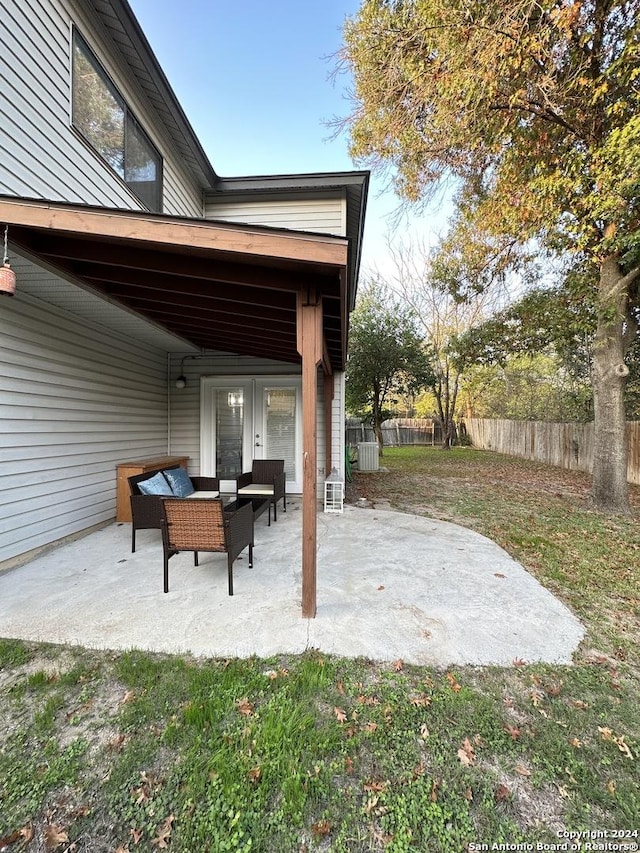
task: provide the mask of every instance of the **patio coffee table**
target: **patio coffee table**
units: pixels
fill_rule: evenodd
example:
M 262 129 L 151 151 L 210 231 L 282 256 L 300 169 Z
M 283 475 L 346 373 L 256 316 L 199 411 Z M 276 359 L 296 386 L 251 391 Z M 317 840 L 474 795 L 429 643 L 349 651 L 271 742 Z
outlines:
M 234 494 L 229 501 L 224 503 L 224 512 L 235 512 L 243 506 L 249 503 L 252 505 L 254 522 L 266 511 L 268 511 L 268 526 L 270 526 L 270 518 L 271 514 L 270 509 L 271 504 L 269 498 L 257 497 L 239 497 Z

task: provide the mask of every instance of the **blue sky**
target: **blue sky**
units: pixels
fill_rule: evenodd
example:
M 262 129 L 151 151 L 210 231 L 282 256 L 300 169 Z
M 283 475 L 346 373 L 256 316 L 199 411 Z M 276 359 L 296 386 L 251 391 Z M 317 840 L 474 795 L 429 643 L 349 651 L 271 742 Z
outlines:
M 361 168 L 350 160 L 346 133 L 332 139 L 334 130 L 326 125 L 335 117 L 348 114 L 350 107 L 345 95 L 350 80 L 344 74 L 332 79 L 345 18 L 357 13 L 358 0 L 176 0 L 129 0 L 131 5 L 167 77 L 217 173 L 223 176 L 339 171 Z M 388 216 L 399 204 L 394 194 L 384 191 L 385 179 L 373 174 L 366 220 L 362 269 L 385 268 L 385 242 L 389 227 Z M 402 233 L 412 232 L 418 240 L 431 240 L 446 227 L 446 213 L 438 212 L 412 219 Z

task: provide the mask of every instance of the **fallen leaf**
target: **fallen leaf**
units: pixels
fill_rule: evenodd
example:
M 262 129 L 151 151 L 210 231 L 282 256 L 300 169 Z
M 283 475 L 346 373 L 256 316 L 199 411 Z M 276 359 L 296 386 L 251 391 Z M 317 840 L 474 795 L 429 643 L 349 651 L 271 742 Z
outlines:
M 370 696 L 366 696 L 361 694 L 355 698 L 359 704 L 363 704 L 369 706 L 374 706 L 379 704 L 380 700 L 375 697 Z
M 121 751 L 124 745 L 126 738 L 124 734 L 120 733 L 110 740 L 107 745 L 110 750 L 115 751 Z
M 402 671 L 404 666 L 403 662 L 400 658 L 394 662 L 394 670 L 397 671 Z
M 131 702 L 135 700 L 136 696 L 135 692 L 131 690 L 126 691 L 124 695 L 120 701 L 120 705 L 126 704 Z
M 609 780 L 608 784 L 607 785 L 607 789 L 610 795 L 615 795 L 616 791 L 616 784 L 614 780 Z
M 475 749 L 467 737 L 460 748 L 458 749 L 457 754 L 460 761 L 463 765 L 468 766 L 475 764 Z
M 470 803 L 473 799 L 473 793 L 471 788 L 467 788 L 464 792 L 463 797 Z
M 494 794 L 495 802 L 499 803 L 509 799 L 511 795 L 509 788 L 503 784 L 499 784 L 495 790 Z
M 44 842 L 47 850 L 54 850 L 66 843 L 69 839 L 67 832 L 63 828 L 58 825 L 48 825 L 44 831 Z
M 495 575 L 494 576 L 498 578 L 502 578 L 502 579 L 506 577 L 504 574 L 497 572 L 493 574 Z
M 248 776 L 249 780 L 253 783 L 257 783 L 260 780 L 262 771 L 260 766 L 256 766 L 249 771 Z
M 33 829 L 29 826 L 25 826 L 9 835 L 0 838 L 0 850 L 4 850 L 4 848 L 13 844 L 20 840 L 29 841 L 33 838 Z
M 348 756 L 345 759 L 345 768 L 346 772 L 348 775 L 352 775 L 354 771 L 354 763 L 352 758 Z
M 382 792 L 386 790 L 390 782 L 379 780 L 374 780 L 372 781 L 363 783 L 363 790 L 370 792 Z
M 526 661 L 523 660 L 519 658 L 515 658 L 511 664 L 515 667 L 522 667 L 526 666 Z
M 529 777 L 532 775 L 532 771 L 522 764 L 517 763 L 514 768 L 515 772 L 524 777 Z
M 420 727 L 420 735 L 421 739 L 425 740 L 427 739 L 429 735 L 429 731 L 427 726 L 426 723 L 422 723 Z
M 134 845 L 137 845 L 143 837 L 143 830 L 134 828 L 133 827 L 130 831 L 133 841 Z
M 317 837 L 323 837 L 330 833 L 331 828 L 331 824 L 328 820 L 324 819 L 314 823 L 311 827 L 312 833 Z
M 453 673 L 449 672 L 446 675 L 447 681 L 449 682 L 450 688 L 452 691 L 457 693 L 461 690 L 461 686 L 457 681 Z
M 538 690 L 531 691 L 531 701 L 534 707 L 538 707 L 543 698 L 542 692 Z
M 336 684 L 336 688 L 337 692 L 341 695 L 345 695 L 345 688 L 343 683 L 340 679 Z
M 548 696 L 553 697 L 557 697 L 560 693 L 562 689 L 563 683 L 562 681 L 556 684 L 552 684 L 544 688 Z
M 116 848 L 115 853 L 130 853 L 129 848 L 123 845 L 120 845 Z
M 412 697 L 410 701 L 413 706 L 420 707 L 428 707 L 431 703 L 431 698 L 425 695 L 416 696 Z
M 588 708 L 589 707 L 587 703 L 581 700 L 575 700 L 571 702 L 571 704 L 574 708 L 583 710 Z
M 253 715 L 254 711 L 254 704 L 245 697 L 237 701 L 237 706 L 240 713 L 245 716 L 249 716 Z
M 376 796 L 372 797 L 369 797 L 367 801 L 364 806 L 365 813 L 370 814 L 375 808 L 378 804 L 379 800 L 380 799 Z
M 374 722 L 370 721 L 363 726 L 363 730 L 369 732 L 374 732 L 378 728 L 378 724 Z
M 438 791 L 440 783 L 438 780 L 435 780 L 432 785 L 432 788 L 430 794 L 430 798 L 431 802 L 436 802 L 438 795 Z
M 339 722 L 344 722 L 348 719 L 346 713 L 342 708 L 337 707 L 334 707 L 334 714 L 336 718 Z
M 569 740 L 570 745 L 574 747 L 575 748 L 581 748 L 582 746 L 582 742 L 576 737 L 575 737 Z
M 170 839 L 172 828 L 172 824 L 176 817 L 172 814 L 165 819 L 158 830 L 158 834 L 155 838 L 151 840 L 151 844 L 158 846 L 159 849 L 166 849 L 169 845 L 168 840 Z
M 517 740 L 521 734 L 521 730 L 518 728 L 508 724 L 504 726 L 504 730 L 510 735 L 513 740 Z

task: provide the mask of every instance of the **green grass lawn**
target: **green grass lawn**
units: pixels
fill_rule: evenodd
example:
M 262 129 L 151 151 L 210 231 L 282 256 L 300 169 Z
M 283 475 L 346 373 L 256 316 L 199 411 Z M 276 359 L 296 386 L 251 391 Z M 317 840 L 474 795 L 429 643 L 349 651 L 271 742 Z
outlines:
M 201 660 L 137 652 L 108 653 L 0 639 L 0 851 L 33 851 L 230 851 L 301 852 L 306 851 L 465 851 L 501 845 L 563 844 L 574 832 L 584 846 L 591 834 L 601 842 L 640 844 L 640 714 L 638 701 L 640 598 L 640 490 L 633 489 L 634 518 L 600 516 L 589 509 L 586 477 L 467 448 L 446 452 L 430 448 L 386 450 L 383 472 L 356 476 L 355 489 L 373 503 L 463 523 L 493 538 L 575 611 L 588 630 L 573 666 L 532 665 L 518 660 L 509 668 L 458 667 L 447 671 L 330 657 L 317 652 L 266 660 Z

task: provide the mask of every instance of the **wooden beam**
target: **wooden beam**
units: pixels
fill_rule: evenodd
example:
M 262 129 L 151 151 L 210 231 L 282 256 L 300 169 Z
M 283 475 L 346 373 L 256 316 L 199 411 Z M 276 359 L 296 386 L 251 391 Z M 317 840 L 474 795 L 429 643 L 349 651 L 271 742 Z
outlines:
M 302 447 L 303 453 L 303 503 L 302 526 L 302 616 L 308 618 L 314 618 L 316 614 L 317 502 L 317 383 L 318 368 L 323 356 L 322 303 L 314 290 L 310 290 L 298 293 L 297 306 L 297 339 L 298 351 L 302 359 L 302 403 L 303 425 Z
M 20 225 L 57 233 L 80 235 L 86 238 L 110 238 L 138 245 L 176 247 L 191 247 L 243 258 L 267 258 L 341 267 L 347 264 L 348 242 L 346 238 L 293 232 L 242 225 L 129 211 L 123 211 L 60 203 L 4 197 L 0 201 L 0 221 L 10 225 Z

